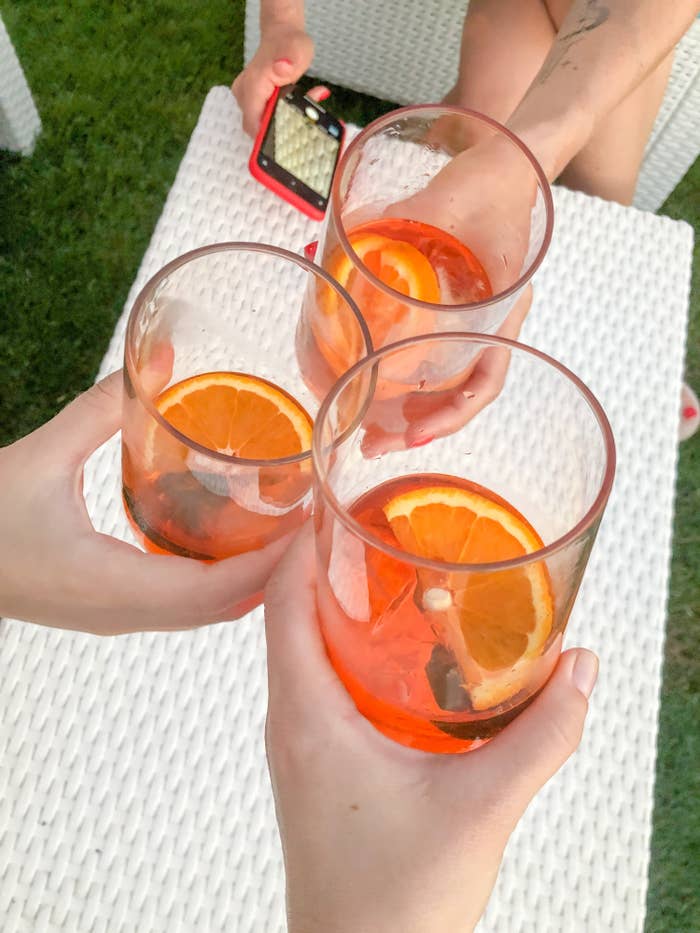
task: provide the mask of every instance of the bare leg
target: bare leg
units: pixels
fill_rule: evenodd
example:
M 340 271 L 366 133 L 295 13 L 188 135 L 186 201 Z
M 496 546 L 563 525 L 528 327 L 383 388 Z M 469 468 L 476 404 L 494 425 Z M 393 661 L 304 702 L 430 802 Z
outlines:
M 501 122 L 506 122 L 539 70 L 550 48 L 556 33 L 546 8 L 540 0 L 471 0 L 463 26 L 458 79 L 454 87 L 446 96 L 445 100 L 486 114 Z
M 472 0 L 464 23 L 458 81 L 445 100 L 486 113 L 503 122 L 507 120 L 527 90 L 542 64 L 570 5 L 570 0 Z M 583 148 L 562 172 L 561 181 L 569 187 L 625 204 L 631 204 L 645 147 L 665 91 L 672 60 L 671 54 L 609 114 Z
M 632 204 L 644 151 L 665 93 L 673 57 L 671 52 L 642 83 L 623 100 L 599 125 L 586 145 L 569 164 L 559 179 L 567 187 L 624 204 Z M 556 30 L 560 28 L 570 5 L 570 0 L 544 0 Z

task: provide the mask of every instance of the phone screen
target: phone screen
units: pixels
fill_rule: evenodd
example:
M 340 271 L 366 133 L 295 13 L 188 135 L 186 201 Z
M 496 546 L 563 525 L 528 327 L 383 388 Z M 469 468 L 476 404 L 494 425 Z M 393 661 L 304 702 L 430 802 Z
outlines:
M 298 89 L 292 89 L 279 97 L 262 143 L 258 162 L 267 172 L 316 207 L 325 209 L 339 153 L 342 130 L 337 120 L 313 102 L 304 97 Z

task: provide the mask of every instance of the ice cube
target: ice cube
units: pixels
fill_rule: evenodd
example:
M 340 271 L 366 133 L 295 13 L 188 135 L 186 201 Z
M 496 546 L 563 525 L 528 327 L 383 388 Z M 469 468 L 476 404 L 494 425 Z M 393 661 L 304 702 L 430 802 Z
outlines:
M 453 604 L 453 597 L 450 591 L 442 588 L 432 587 L 424 591 L 422 598 L 422 607 L 425 611 L 432 612 L 444 612 L 451 608 Z
M 369 587 L 366 575 L 365 546 L 361 540 L 343 527 L 340 523 L 336 522 L 333 529 L 328 571 L 328 580 L 336 598 L 343 611 L 352 619 L 363 622 L 368 620 L 370 616 Z
M 286 515 L 290 509 L 287 504 L 280 507 L 262 497 L 259 482 L 261 473 L 258 468 L 239 464 L 229 463 L 206 456 L 192 449 L 186 456 L 186 464 L 192 474 L 203 487 L 215 495 L 227 498 L 243 509 L 260 515 L 279 516 Z

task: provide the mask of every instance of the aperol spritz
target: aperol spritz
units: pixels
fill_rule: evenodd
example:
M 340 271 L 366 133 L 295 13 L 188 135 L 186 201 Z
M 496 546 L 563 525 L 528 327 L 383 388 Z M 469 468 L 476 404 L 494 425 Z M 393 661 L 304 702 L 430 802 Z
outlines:
M 607 418 L 589 390 L 564 367 L 535 350 L 499 338 L 457 333 L 421 337 L 377 350 L 338 381 L 319 411 L 313 437 L 314 501 L 317 552 L 317 595 L 320 625 L 331 662 L 360 710 L 384 734 L 404 744 L 429 751 L 461 752 L 490 739 L 533 700 L 556 666 L 566 625 L 608 495 L 614 472 L 614 446 Z M 510 376 L 500 394 L 449 436 L 417 448 L 403 447 L 367 457 L 366 436 L 372 430 L 373 394 L 382 383 L 385 366 L 394 371 L 404 355 L 425 352 L 437 356 L 442 344 L 453 343 L 465 357 L 498 346 L 511 354 Z
M 123 496 L 127 514 L 142 545 L 152 551 L 211 561 L 254 551 L 268 561 L 271 545 L 303 522 L 311 510 L 311 433 L 319 399 L 308 390 L 296 357 L 294 339 L 299 310 L 309 283 L 321 282 L 334 296 L 344 333 L 355 335 L 359 357 L 368 351 L 365 326 L 350 298 L 327 274 L 294 253 L 261 244 L 229 243 L 204 247 L 175 259 L 150 281 L 137 298 L 129 320 L 126 337 L 122 442 Z

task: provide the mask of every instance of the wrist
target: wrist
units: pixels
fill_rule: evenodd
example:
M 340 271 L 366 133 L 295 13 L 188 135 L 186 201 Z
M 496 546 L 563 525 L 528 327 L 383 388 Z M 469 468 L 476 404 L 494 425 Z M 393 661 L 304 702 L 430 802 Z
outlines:
M 592 134 L 593 122 L 587 110 L 569 102 L 561 107 L 559 112 L 549 107 L 545 110 L 534 97 L 527 94 L 507 123 L 508 128 L 523 141 L 533 154 L 541 166 L 550 182 L 555 180 L 571 160 L 584 146 Z
M 261 37 L 280 28 L 304 31 L 304 4 L 298 0 L 277 0 L 269 1 L 262 4 L 260 21 L 261 29 Z
M 338 884 L 339 874 L 334 873 L 321 884 L 313 880 L 300 884 L 300 879 L 287 879 L 287 933 L 412 933 L 444 933 L 448 930 L 459 929 L 466 932 L 473 930 L 485 908 L 494 878 L 484 896 L 478 882 L 471 888 L 468 884 L 455 891 L 454 885 L 427 875 L 418 886 L 421 892 L 418 897 L 395 879 L 390 871 L 378 873 L 367 885 L 361 879 L 352 884 Z M 356 874 L 351 866 L 348 873 L 352 878 Z

